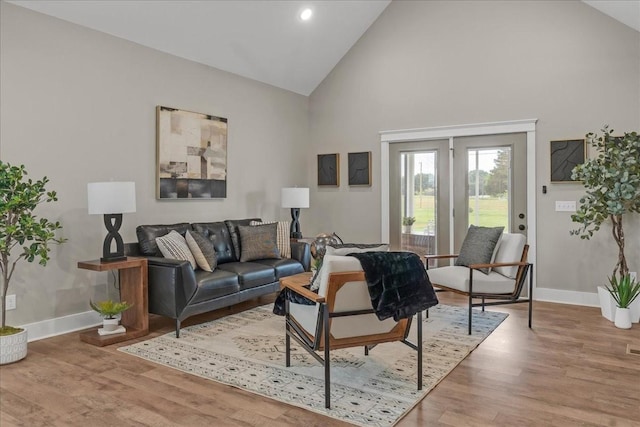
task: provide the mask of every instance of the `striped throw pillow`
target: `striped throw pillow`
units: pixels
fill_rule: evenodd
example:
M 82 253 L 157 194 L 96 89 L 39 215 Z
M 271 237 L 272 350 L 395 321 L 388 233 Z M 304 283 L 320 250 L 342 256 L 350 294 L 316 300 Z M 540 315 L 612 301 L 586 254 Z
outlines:
M 251 221 L 250 226 L 262 225 L 271 224 L 277 223 L 277 239 L 276 243 L 280 253 L 280 258 L 291 258 L 290 230 L 289 229 L 290 226 L 288 221 L 273 221 L 267 222 Z
M 196 262 L 183 236 L 174 230 L 164 236 L 156 238 L 156 243 L 160 251 L 165 258 L 189 261 L 194 270 L 196 267 Z

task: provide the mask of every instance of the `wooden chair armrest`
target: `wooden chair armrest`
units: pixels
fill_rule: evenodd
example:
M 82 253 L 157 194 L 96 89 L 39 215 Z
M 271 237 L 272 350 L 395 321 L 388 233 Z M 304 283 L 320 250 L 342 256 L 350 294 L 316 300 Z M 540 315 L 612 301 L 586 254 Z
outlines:
M 469 268 L 474 269 L 494 268 L 498 267 L 517 266 L 524 266 L 528 264 L 528 262 L 512 262 L 510 263 L 494 263 L 476 264 L 472 264 L 468 266 Z
M 456 258 L 458 257 L 458 254 L 450 254 L 446 255 L 426 255 L 423 257 L 427 260 L 437 259 Z
M 292 291 L 313 301 L 317 303 L 325 303 L 325 297 L 321 296 L 314 292 L 306 288 L 301 284 L 297 284 L 285 283 L 284 286 Z

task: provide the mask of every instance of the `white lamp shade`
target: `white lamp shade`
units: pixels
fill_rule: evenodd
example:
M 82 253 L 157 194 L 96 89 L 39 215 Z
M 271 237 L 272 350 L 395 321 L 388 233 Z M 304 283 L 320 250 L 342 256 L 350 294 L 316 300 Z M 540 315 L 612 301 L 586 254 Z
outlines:
M 295 188 L 282 188 L 281 193 L 281 203 L 282 208 L 309 208 L 309 188 Z
M 135 182 L 97 182 L 97 183 L 87 183 L 88 201 L 88 214 L 118 214 L 136 212 Z

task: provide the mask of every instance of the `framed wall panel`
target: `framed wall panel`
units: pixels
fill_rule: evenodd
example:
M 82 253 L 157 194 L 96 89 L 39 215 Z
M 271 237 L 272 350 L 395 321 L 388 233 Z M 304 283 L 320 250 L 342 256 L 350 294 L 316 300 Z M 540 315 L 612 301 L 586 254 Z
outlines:
M 551 178 L 551 183 L 577 182 L 571 179 L 571 174 L 574 167 L 580 164 L 583 164 L 586 158 L 586 145 L 584 139 L 576 139 L 574 140 L 564 140 L 550 141 L 550 150 Z
M 355 153 L 348 153 L 348 186 L 371 186 L 372 180 L 372 171 L 371 152 L 359 152 Z
M 340 168 L 339 153 L 332 154 L 319 154 L 317 157 L 317 162 L 318 174 L 317 178 L 318 186 L 332 186 L 339 187 L 340 183 Z

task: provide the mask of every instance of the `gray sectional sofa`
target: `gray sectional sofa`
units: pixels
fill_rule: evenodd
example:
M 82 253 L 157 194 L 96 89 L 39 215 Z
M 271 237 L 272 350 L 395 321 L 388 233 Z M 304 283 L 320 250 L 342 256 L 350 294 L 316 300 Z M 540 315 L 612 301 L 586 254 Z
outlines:
M 251 221 L 260 221 L 259 218 L 202 223 L 182 223 L 167 225 L 139 225 L 136 230 L 138 242 L 126 244 L 127 255 L 148 257 L 148 282 L 149 312 L 176 319 L 176 336 L 179 337 L 181 321 L 191 316 L 207 312 L 278 291 L 280 278 L 310 270 L 311 257 L 308 243 L 291 242 L 291 258 L 277 258 L 253 260 L 249 262 L 240 262 L 242 248 L 238 227 L 250 225 Z M 197 231 L 213 242 L 217 259 L 217 267 L 211 272 L 193 268 L 189 261 L 184 261 L 164 258 L 158 248 L 155 239 L 167 234 L 173 230 L 184 236 L 187 230 Z

